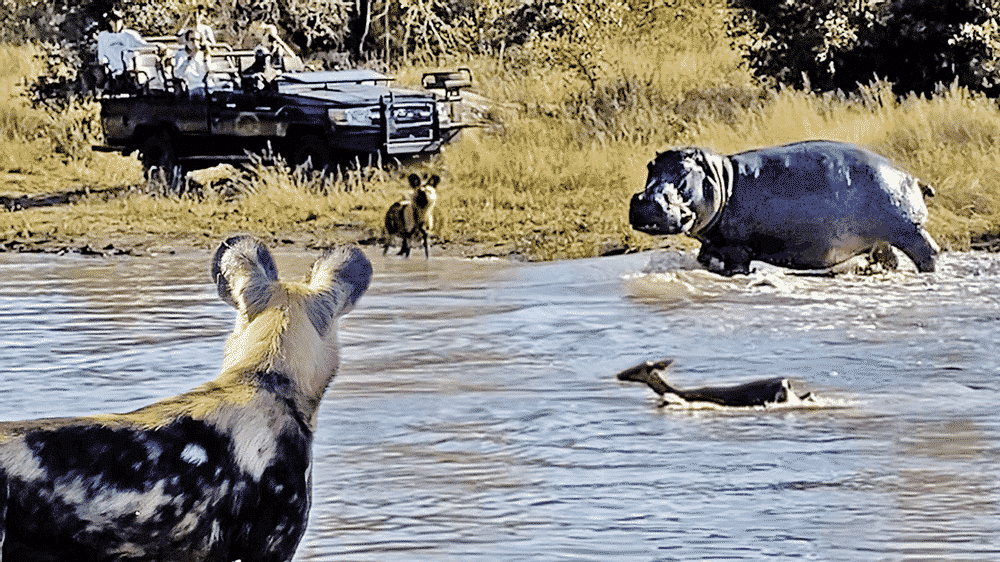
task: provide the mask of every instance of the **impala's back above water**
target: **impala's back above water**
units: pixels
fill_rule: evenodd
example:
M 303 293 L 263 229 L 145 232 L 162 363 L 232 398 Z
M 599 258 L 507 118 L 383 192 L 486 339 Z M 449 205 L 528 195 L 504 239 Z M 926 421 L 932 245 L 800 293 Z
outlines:
M 221 298 L 238 310 L 235 328 L 226 345 L 222 372 L 216 379 L 188 392 L 129 413 L 0 423 L 0 542 L 3 562 L 48 561 L 210 561 L 279 562 L 291 560 L 304 531 L 310 504 L 311 445 L 319 402 L 338 368 L 337 318 L 350 311 L 368 287 L 372 268 L 360 249 L 339 247 L 316 260 L 305 282 L 281 282 L 269 251 L 252 237 L 240 236 L 225 240 L 216 253 L 211 268 Z

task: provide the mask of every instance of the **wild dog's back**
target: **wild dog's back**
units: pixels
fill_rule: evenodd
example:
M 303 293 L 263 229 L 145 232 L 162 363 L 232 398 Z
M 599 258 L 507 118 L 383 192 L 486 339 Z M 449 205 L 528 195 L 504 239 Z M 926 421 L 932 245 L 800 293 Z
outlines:
M 335 320 L 350 310 L 367 288 L 372 268 L 359 249 L 332 250 L 316 261 L 305 283 L 281 283 L 269 251 L 251 237 L 234 237 L 221 244 L 213 262 L 213 275 L 222 298 L 238 310 L 236 326 L 227 344 L 223 372 L 214 380 L 191 391 L 129 413 L 0 423 L 0 538 L 3 560 L 201 560 L 290 561 L 305 529 L 310 500 L 311 444 L 318 404 L 339 363 Z

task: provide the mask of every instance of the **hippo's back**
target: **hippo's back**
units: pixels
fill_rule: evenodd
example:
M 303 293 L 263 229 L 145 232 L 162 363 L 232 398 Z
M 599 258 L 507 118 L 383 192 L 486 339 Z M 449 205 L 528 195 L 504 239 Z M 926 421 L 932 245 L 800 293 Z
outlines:
M 767 187 L 777 195 L 789 197 L 801 196 L 811 191 L 824 192 L 849 189 L 860 183 L 871 183 L 875 174 L 883 171 L 896 175 L 905 174 L 885 158 L 875 153 L 852 144 L 832 141 L 807 141 L 792 144 L 737 153 L 730 157 L 739 180 L 752 179 L 752 183 Z
M 885 240 L 894 245 L 902 238 L 916 233 L 927 218 L 927 211 L 917 180 L 882 156 L 853 144 L 830 141 L 808 141 L 730 155 L 735 175 L 731 197 L 713 233 L 705 233 L 719 243 L 743 243 L 752 246 L 763 260 L 792 267 L 815 268 L 828 266 L 869 250 L 877 241 Z

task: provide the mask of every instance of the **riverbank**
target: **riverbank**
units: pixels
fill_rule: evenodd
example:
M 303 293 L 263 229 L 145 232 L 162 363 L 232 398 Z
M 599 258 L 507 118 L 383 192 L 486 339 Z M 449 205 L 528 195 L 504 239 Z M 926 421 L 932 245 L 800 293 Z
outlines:
M 257 235 L 270 246 L 306 251 L 327 248 L 336 244 L 353 243 L 381 250 L 384 238 L 377 219 L 395 195 L 405 193 L 391 174 L 385 173 L 377 180 L 380 188 L 332 193 L 297 191 L 286 185 L 284 190 L 272 185 L 260 191 L 232 193 L 247 188 L 238 184 L 197 197 L 166 197 L 150 195 L 139 185 L 108 187 L 81 185 L 63 178 L 63 189 L 42 190 L 41 178 L 9 173 L 0 177 L 0 252 L 18 252 L 96 255 L 147 255 L 182 252 L 191 249 L 213 248 L 224 238 L 239 231 Z M 520 260 L 538 260 L 537 256 L 525 254 L 523 242 L 502 239 L 499 233 L 490 239 L 431 236 L 431 255 L 467 258 L 493 257 Z M 690 242 L 678 236 L 657 241 L 650 236 L 651 247 L 693 248 Z M 597 255 L 619 254 L 639 250 L 609 243 Z M 282 170 L 259 170 L 260 174 L 282 175 Z M 400 245 L 397 238 L 389 251 L 396 253 Z
M 91 151 L 90 147 L 101 142 L 97 103 L 83 103 L 59 112 L 30 106 L 18 93 L 34 71 L 30 47 L 0 47 L 0 198 L 0 248 L 10 251 L 141 253 L 162 247 L 211 246 L 232 232 L 247 232 L 274 243 L 314 248 L 342 241 L 378 244 L 387 207 L 410 192 L 405 176 L 412 172 L 441 175 L 432 240 L 435 254 L 468 257 L 494 256 L 535 262 L 643 251 L 665 245 L 689 249 L 698 244 L 684 237 L 654 237 L 632 230 L 628 223 L 628 202 L 646 181 L 646 166 L 659 149 L 690 144 L 726 153 L 810 139 L 829 139 L 855 143 L 881 153 L 937 190 L 928 200 L 928 231 L 944 250 L 998 249 L 1000 234 L 1000 113 L 996 101 L 958 87 L 944 88 L 932 97 L 894 97 L 888 84 L 874 83 L 853 97 L 768 88 L 751 78 L 732 49 L 706 40 L 685 45 L 660 44 L 650 35 L 607 51 L 607 76 L 592 84 L 571 73 L 515 67 L 489 56 L 452 62 L 472 69 L 475 92 L 496 103 L 487 113 L 490 128 L 469 131 L 424 163 L 403 169 L 355 169 L 325 180 L 305 171 L 258 165 L 223 170 L 190 195 L 158 195 L 147 190 L 137 158 Z M 397 71 L 399 84 L 415 84 L 427 66 L 408 66 Z

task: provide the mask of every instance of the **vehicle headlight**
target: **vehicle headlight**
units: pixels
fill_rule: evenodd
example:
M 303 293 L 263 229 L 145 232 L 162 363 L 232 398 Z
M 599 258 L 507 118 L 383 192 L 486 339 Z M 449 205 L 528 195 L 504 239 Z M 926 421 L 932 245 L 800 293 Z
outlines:
M 328 116 L 331 122 L 337 125 L 346 126 L 371 126 L 375 124 L 379 121 L 379 109 L 376 107 L 359 107 L 353 108 L 328 109 Z

